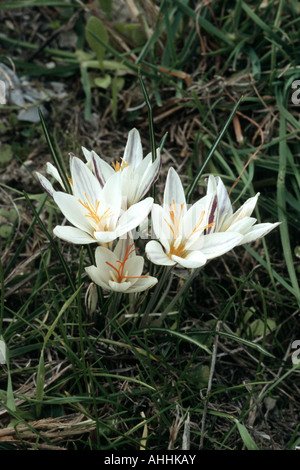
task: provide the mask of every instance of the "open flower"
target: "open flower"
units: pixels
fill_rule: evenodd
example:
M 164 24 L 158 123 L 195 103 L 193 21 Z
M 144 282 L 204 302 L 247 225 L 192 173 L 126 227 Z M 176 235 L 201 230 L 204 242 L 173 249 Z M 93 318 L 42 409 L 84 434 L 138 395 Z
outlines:
M 242 235 L 239 245 L 254 241 L 259 238 L 264 236 L 276 227 L 281 222 L 271 223 L 266 223 L 256 224 L 257 219 L 251 216 L 257 202 L 259 195 L 259 193 L 248 199 L 235 213 L 233 210 L 228 193 L 220 177 L 219 176 L 215 177 L 210 175 L 208 179 L 207 191 L 207 195 L 213 197 L 212 209 L 209 218 L 209 222 L 214 222 L 207 230 L 207 234 L 222 233 L 238 233 Z
M 120 162 L 113 163 L 110 165 L 97 155 L 94 151 L 90 151 L 83 147 L 82 149 L 88 163 L 93 165 L 93 171 L 101 185 L 103 187 L 110 177 L 117 172 L 121 174 L 121 178 L 122 194 L 128 207 L 138 202 L 147 194 L 153 183 L 157 180 L 161 166 L 161 155 L 159 149 L 157 149 L 157 158 L 152 163 L 152 155 L 150 152 L 144 159 L 141 141 L 139 133 L 136 129 L 132 129 L 129 133 L 123 157 Z
M 199 200 L 188 209 L 187 206 L 183 188 L 179 177 L 174 169 L 170 167 L 167 178 L 164 194 L 163 206 L 154 203 L 152 210 L 152 221 L 154 232 L 159 241 L 152 240 L 146 244 L 146 251 L 147 257 L 155 264 L 172 266 L 177 264 L 183 267 L 190 268 L 195 268 L 203 266 L 209 259 L 219 256 L 230 250 L 240 242 L 242 235 L 233 233 L 225 233 L 213 234 L 210 236 L 205 235 L 205 230 L 209 229 L 213 224 L 209 219 L 214 198 L 214 194 L 207 195 Z
M 156 278 L 151 276 L 142 275 L 144 264 L 144 257 L 136 255 L 136 249 L 132 240 L 129 237 L 119 240 L 113 252 L 106 247 L 100 246 L 96 248 L 95 253 L 96 266 L 90 266 L 85 269 L 92 281 L 105 289 L 120 292 L 130 293 L 143 291 L 149 289 L 158 282 Z
M 75 156 L 71 160 L 71 177 L 73 194 L 69 194 L 61 191 L 53 191 L 52 196 L 54 200 L 66 218 L 73 226 L 56 226 L 54 230 L 54 234 L 66 241 L 77 244 L 85 244 L 97 242 L 102 243 L 108 243 L 124 235 L 138 226 L 150 212 L 153 202 L 153 198 L 149 197 L 138 203 L 133 205 L 127 210 L 123 211 L 121 207 L 122 203 L 121 180 L 120 174 L 115 173 L 102 188 L 98 180 L 83 162 Z

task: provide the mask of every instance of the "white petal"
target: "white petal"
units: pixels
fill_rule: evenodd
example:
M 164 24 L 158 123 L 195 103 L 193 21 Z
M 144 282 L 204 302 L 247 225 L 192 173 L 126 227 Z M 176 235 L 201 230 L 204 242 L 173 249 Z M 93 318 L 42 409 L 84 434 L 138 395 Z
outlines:
M 144 291 L 153 287 L 158 282 L 157 278 L 151 276 L 147 276 L 147 278 L 142 278 L 138 279 L 136 283 L 131 286 L 127 291 L 127 293 L 140 292 Z
M 78 201 L 75 196 L 71 195 L 67 193 L 59 192 L 54 192 L 53 197 L 54 200 L 63 214 L 67 219 L 70 223 L 74 225 L 80 229 L 87 232 L 91 232 L 92 228 L 88 218 L 84 216 L 85 212 L 83 207 Z
M 146 244 L 145 249 L 146 254 L 149 260 L 153 263 L 159 265 L 171 266 L 177 264 L 169 258 L 165 253 L 163 250 L 162 245 L 158 242 L 154 240 L 152 240 Z
M 193 250 L 199 250 L 209 259 L 216 258 L 214 257 L 220 256 L 229 251 L 239 244 L 243 239 L 243 235 L 238 233 L 226 232 L 218 232 L 220 233 L 215 233 L 204 235 L 192 246 Z
M 77 228 L 69 226 L 56 226 L 53 231 L 54 234 L 58 237 L 70 243 L 79 244 L 86 244 L 95 243 L 95 239 L 93 238 L 87 233 Z
M 103 282 L 108 283 L 109 279 L 111 279 L 110 271 L 112 271 L 116 274 L 117 274 L 115 270 L 110 266 L 108 265 L 110 264 L 118 269 L 117 258 L 114 252 L 105 247 L 100 246 L 96 248 L 95 252 L 95 256 L 96 266 L 98 270 Z
M 217 191 L 217 180 L 214 175 L 209 175 L 209 176 L 207 180 L 207 195 L 209 195 L 213 196 Z
M 127 234 L 124 238 L 120 238 L 114 249 L 114 253 L 117 259 L 119 260 L 124 259 L 127 248 L 134 243 L 133 239 Z M 130 257 L 135 257 L 136 255 L 136 251 L 134 250 L 134 246 L 132 246 Z
M 254 209 L 258 199 L 259 193 L 258 193 L 253 197 L 249 198 L 230 218 L 231 219 L 227 219 L 226 224 L 230 224 L 230 225 L 237 221 L 242 219 L 245 217 L 250 217 Z
M 62 188 L 65 190 L 65 187 L 57 169 L 54 165 L 47 161 L 46 168 L 47 173 L 54 177 L 56 181 L 58 181 Z
M 217 186 L 218 206 L 219 213 L 222 215 L 226 213 L 228 217 L 229 216 L 233 213 L 231 202 L 226 188 L 220 177 L 216 177 Z
M 237 232 L 246 235 L 253 225 L 256 223 L 257 219 L 250 217 L 247 216 L 242 219 L 238 220 L 228 227 L 227 232 Z
M 71 172 L 73 184 L 73 192 L 75 196 L 83 201 L 88 198 L 91 203 L 94 204 L 95 200 L 100 200 L 101 192 L 101 188 L 100 184 L 97 179 L 94 175 L 81 160 L 74 156 L 71 163 Z
M 169 240 L 173 240 L 173 234 L 170 227 L 166 221 L 169 219 L 169 211 L 167 214 L 162 207 L 157 204 L 153 204 L 151 213 L 152 223 L 152 231 L 151 238 L 155 239 L 159 239 L 163 245 L 166 251 L 168 252 L 170 248 Z
M 110 290 L 110 286 L 103 280 L 103 277 L 100 271 L 97 267 L 93 266 L 88 266 L 90 267 L 86 267 L 85 270 L 93 282 L 105 289 Z
M 131 286 L 131 282 L 124 282 L 120 283 L 110 280 L 109 281 L 109 286 L 111 290 L 118 292 L 124 292 L 128 291 L 128 290 Z
M 242 244 L 249 243 L 258 239 L 259 238 L 263 237 L 280 224 L 280 222 L 276 222 L 278 223 L 266 223 L 258 224 L 252 227 L 250 231 L 244 236 L 242 240 L 239 244 Z
M 134 258 L 130 258 L 126 261 L 125 266 L 124 273 L 123 271 L 124 276 L 127 271 L 128 271 L 127 276 L 130 277 L 138 277 L 142 275 L 142 273 L 144 265 L 144 258 L 141 256 L 135 256 Z M 131 283 L 136 282 L 136 279 L 129 279 Z
M 129 166 L 121 170 L 122 184 L 122 194 L 125 202 L 124 206 L 126 210 L 128 208 L 132 205 L 139 201 L 138 196 L 138 192 L 139 186 L 141 182 L 141 176 Z
M 190 251 L 184 258 L 176 256 L 177 255 L 172 255 L 172 259 L 181 266 L 185 268 L 197 268 L 202 266 L 206 264 L 207 260 L 206 256 L 201 252 L 199 251 Z
M 100 208 L 102 215 L 105 211 L 110 210 L 111 214 L 110 221 L 110 228 L 114 229 L 120 214 L 122 201 L 121 176 L 119 172 L 115 172 L 107 181 L 104 186 L 102 190 L 100 202 Z
M 91 162 L 92 158 L 92 152 L 87 149 L 86 148 L 82 146 L 81 148 L 83 153 L 85 157 L 87 162 Z
M 143 156 L 141 141 L 139 133 L 134 127 L 129 133 L 123 157 L 123 161 L 125 161 L 129 164 L 132 165 L 133 171 L 142 160 Z
M 148 215 L 152 207 L 153 203 L 153 198 L 149 197 L 131 206 L 127 211 L 123 213 L 119 219 L 118 224 L 116 228 L 116 232 L 118 233 L 118 237 L 120 237 L 126 233 L 140 225 Z
M 199 237 L 204 230 L 208 222 L 209 209 L 210 205 L 212 199 L 210 195 L 209 196 L 205 196 L 200 199 L 194 204 L 190 208 L 186 213 L 182 221 L 182 226 L 184 234 L 184 238 L 188 238 L 190 242 Z
M 93 235 L 98 242 L 101 243 L 109 243 L 117 239 L 119 236 L 118 232 L 115 230 L 113 231 L 95 231 L 93 234 Z
M 111 166 L 97 155 L 93 150 L 91 153 L 91 157 L 93 165 L 94 172 L 102 188 L 104 186 L 107 181 L 115 172 L 112 166 Z
M 41 174 L 37 172 L 35 172 L 36 176 L 37 176 L 41 186 L 48 195 L 53 198 L 54 192 L 55 192 L 53 187 L 51 183 Z
M 142 199 L 141 195 L 144 188 L 143 180 L 147 176 L 151 163 L 151 155 L 144 158 L 135 169 L 130 165 L 122 170 L 122 194 L 127 197 L 127 207 L 128 207 Z
M 181 181 L 176 171 L 171 167 L 168 172 L 164 193 L 164 206 L 168 206 L 174 202 L 178 205 L 184 204 L 184 208 L 185 210 L 186 201 L 184 192 Z
M 137 196 L 137 200 L 141 200 L 147 193 L 150 189 L 153 184 L 158 178 L 161 167 L 162 161 L 161 154 L 159 149 L 156 150 L 157 156 L 155 160 L 148 168 L 145 172 L 141 182 L 139 186 Z M 152 154 L 151 156 L 150 154 L 151 158 L 152 160 Z M 145 157 L 146 161 L 147 157 Z

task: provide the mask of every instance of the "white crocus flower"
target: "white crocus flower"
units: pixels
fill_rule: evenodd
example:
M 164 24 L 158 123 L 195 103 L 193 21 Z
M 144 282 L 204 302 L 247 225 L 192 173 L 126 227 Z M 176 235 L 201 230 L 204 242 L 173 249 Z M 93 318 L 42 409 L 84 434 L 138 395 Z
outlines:
M 155 234 L 159 241 L 153 240 L 147 243 L 146 248 L 147 257 L 155 264 L 170 266 L 177 264 L 186 268 L 195 268 L 203 266 L 209 259 L 219 256 L 230 250 L 239 243 L 242 237 L 240 234 L 223 233 L 210 235 L 209 237 L 204 235 L 205 231 L 213 225 L 208 221 L 214 197 L 213 193 L 200 199 L 188 209 L 187 206 L 183 188 L 179 177 L 174 169 L 170 168 L 167 178 L 164 194 L 163 206 L 154 203 L 152 210 L 152 223 Z
M 149 197 L 138 203 L 130 207 L 127 211 L 123 211 L 121 207 L 122 203 L 122 198 L 120 174 L 115 173 L 106 184 L 102 188 L 98 180 L 83 162 L 75 156 L 71 160 L 71 177 L 73 194 L 57 191 L 53 191 L 53 198 L 56 203 L 66 218 L 74 227 L 68 226 L 56 226 L 53 233 L 60 238 L 66 241 L 77 244 L 85 244 L 97 242 L 102 243 L 108 243 L 124 235 L 138 226 L 150 212 L 153 202 L 153 198 Z
M 138 202 L 147 194 L 153 183 L 157 180 L 161 166 L 161 155 L 159 149 L 157 149 L 157 158 L 152 163 L 152 155 L 150 152 L 144 159 L 141 141 L 139 133 L 136 129 L 132 129 L 129 133 L 123 157 L 120 162 L 113 163 L 110 165 L 97 155 L 94 151 L 90 151 L 82 147 L 83 152 L 88 163 L 93 165 L 93 172 L 103 187 L 108 179 L 118 171 L 121 175 L 122 193 L 124 200 L 128 207 Z
M 96 266 L 90 266 L 85 269 L 87 273 L 93 282 L 105 289 L 118 292 L 131 293 L 144 291 L 154 286 L 158 281 L 155 277 L 142 275 L 144 264 L 144 257 L 136 255 L 136 250 L 132 241 L 128 237 L 119 240 L 113 252 L 106 247 L 100 246 L 95 249 L 95 256 Z
M 253 197 L 249 198 L 236 212 L 234 212 L 231 204 L 230 199 L 224 184 L 219 176 L 215 177 L 210 175 L 208 179 L 207 191 L 207 195 L 212 196 L 214 198 L 211 212 L 209 218 L 209 222 L 213 222 L 213 225 L 207 229 L 207 234 L 222 233 L 238 233 L 242 235 L 242 238 L 238 244 L 240 245 L 254 241 L 264 236 L 276 227 L 281 222 L 271 223 L 266 223 L 256 224 L 257 219 L 251 216 L 256 205 L 259 196 L 259 192 Z

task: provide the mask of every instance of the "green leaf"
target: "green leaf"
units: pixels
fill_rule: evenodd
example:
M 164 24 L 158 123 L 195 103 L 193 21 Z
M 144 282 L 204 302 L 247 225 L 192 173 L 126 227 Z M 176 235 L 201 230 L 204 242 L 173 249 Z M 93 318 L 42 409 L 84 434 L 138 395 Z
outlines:
M 247 450 L 259 450 L 258 446 L 256 444 L 251 437 L 245 426 L 240 423 L 239 421 L 235 419 L 234 421 L 236 422 L 237 426 L 244 444 L 246 446 Z
M 103 77 L 98 77 L 94 78 L 94 84 L 98 87 L 106 89 L 111 85 L 111 76 L 107 74 Z
M 112 0 L 98 0 L 98 3 L 100 7 L 103 11 L 104 13 L 109 14 L 112 12 Z
M 42 349 L 39 362 L 37 374 L 36 391 L 36 398 L 39 403 L 37 403 L 36 408 L 36 413 L 37 417 L 40 417 L 42 406 L 42 401 L 44 393 L 45 375 L 44 353 L 44 348 L 42 348 Z
M 6 239 L 9 238 L 10 235 L 12 231 L 12 229 L 11 225 L 4 224 L 0 226 L 0 238 Z
M 9 144 L 4 144 L 0 146 L 0 166 L 4 166 L 11 161 L 13 157 L 13 153 L 12 148 Z
M 264 321 L 261 319 L 257 319 L 252 322 L 249 326 L 252 336 L 255 337 L 263 336 L 265 331 L 268 332 L 276 327 L 276 322 L 272 319 L 270 318 L 266 320 L 267 325 L 265 329 Z
M 192 343 L 198 347 L 205 350 L 208 354 L 212 354 L 208 347 L 193 336 L 189 336 L 180 332 L 167 329 L 163 328 L 149 328 L 148 331 L 159 332 L 172 335 L 184 341 L 186 341 Z
M 85 33 L 86 39 L 88 43 L 91 48 L 95 53 L 101 68 L 103 68 L 103 62 L 105 51 L 105 47 L 96 39 L 98 38 L 102 43 L 107 44 L 109 40 L 107 31 L 102 21 L 95 17 L 91 17 L 88 21 L 86 27 Z

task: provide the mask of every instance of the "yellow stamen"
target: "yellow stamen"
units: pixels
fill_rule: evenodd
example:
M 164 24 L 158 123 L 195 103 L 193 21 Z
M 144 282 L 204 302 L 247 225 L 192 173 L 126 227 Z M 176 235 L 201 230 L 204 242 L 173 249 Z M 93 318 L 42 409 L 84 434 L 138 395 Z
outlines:
M 179 236 L 179 228 L 177 225 L 177 232 L 178 236 L 176 237 L 174 236 L 174 239 L 170 245 L 170 250 L 167 256 L 171 259 L 172 255 L 184 258 L 186 257 L 188 250 L 187 245 L 186 247 L 188 241 L 193 235 L 199 231 L 203 231 L 208 228 L 214 225 L 214 221 L 204 226 L 200 226 L 203 220 L 206 211 L 203 210 L 198 220 L 191 233 L 190 233 L 183 242 Z M 178 220 L 176 219 L 178 223 L 180 219 L 182 210 L 182 205 L 181 210 Z M 176 212 L 172 212 L 175 216 L 174 221 L 176 216 Z M 170 227 L 174 235 L 174 231 L 168 223 Z M 174 207 L 176 211 L 174 200 L 173 202 Z
M 103 221 L 108 218 L 112 216 L 113 214 L 110 209 L 108 209 L 100 216 L 99 217 L 98 211 L 100 203 L 100 201 L 96 200 L 94 206 L 89 199 L 86 193 L 85 192 L 85 197 L 87 200 L 87 202 L 82 202 L 79 198 L 78 200 L 81 205 L 89 212 L 85 216 L 85 217 L 90 218 L 96 222 L 97 226 L 97 230 L 105 230 L 105 226 L 103 229 Z
M 130 165 L 128 162 L 124 161 L 121 162 L 123 163 L 118 162 L 114 163 L 113 161 L 112 165 L 113 167 L 116 172 L 121 171 L 119 170 L 123 171 L 123 169 Z
M 172 228 L 171 224 L 165 219 L 164 219 L 167 224 L 169 227 L 172 233 L 174 238 L 178 238 L 179 234 L 180 222 L 181 220 L 184 204 L 183 202 L 180 206 L 180 211 L 178 215 L 177 213 L 176 204 L 174 200 L 168 205 L 170 206 L 169 213 L 173 226 Z
M 69 182 L 72 187 L 73 185 L 73 181 L 72 177 L 70 177 L 67 175 L 66 175 Z

